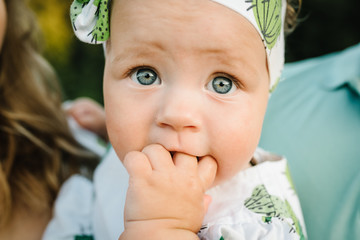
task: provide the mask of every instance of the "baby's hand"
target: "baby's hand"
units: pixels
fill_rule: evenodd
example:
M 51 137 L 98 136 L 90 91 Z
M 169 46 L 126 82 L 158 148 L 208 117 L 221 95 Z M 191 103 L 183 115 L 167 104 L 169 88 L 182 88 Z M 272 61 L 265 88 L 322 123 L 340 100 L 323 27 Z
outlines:
M 166 149 L 160 145 L 155 144 L 145 147 L 142 152 L 131 152 L 127 154 L 124 160 L 124 164 L 130 176 L 129 185 L 125 207 L 125 230 L 119 239 L 198 239 L 196 234 L 199 230 L 211 199 L 210 196 L 206 196 L 205 192 L 213 182 L 215 177 L 217 165 L 214 159 L 210 157 L 203 157 L 198 161 L 196 157 L 176 152 L 172 158 L 170 153 Z
M 105 118 L 105 113 L 103 107 L 99 104 L 93 100 L 89 98 L 77 98 L 72 104 L 68 110 L 67 108 L 67 114 L 71 115 L 77 122 L 80 126 L 96 134 L 101 137 L 104 141 L 108 142 L 108 137 L 106 129 Z

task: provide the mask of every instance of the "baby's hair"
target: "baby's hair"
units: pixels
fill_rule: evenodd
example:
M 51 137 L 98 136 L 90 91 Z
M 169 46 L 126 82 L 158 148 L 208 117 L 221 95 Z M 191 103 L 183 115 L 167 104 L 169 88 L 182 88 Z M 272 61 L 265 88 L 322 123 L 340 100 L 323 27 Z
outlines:
M 39 214 L 51 210 L 61 184 L 72 174 L 80 171 L 83 166 L 91 172 L 95 167 L 98 161 L 98 157 L 86 150 L 77 143 L 69 130 L 65 114 L 61 109 L 61 91 L 53 69 L 39 53 L 38 28 L 34 17 L 24 0 L 4 0 L 7 12 L 7 26 L 4 40 L 0 56 L 0 200 L 0 229 L 12 220 L 15 205 L 20 206 Z
M 302 2 L 302 0 L 287 0 L 287 6 L 285 20 L 285 24 L 284 28 L 285 34 L 289 34 L 294 31 L 298 22 L 298 16 L 301 8 Z

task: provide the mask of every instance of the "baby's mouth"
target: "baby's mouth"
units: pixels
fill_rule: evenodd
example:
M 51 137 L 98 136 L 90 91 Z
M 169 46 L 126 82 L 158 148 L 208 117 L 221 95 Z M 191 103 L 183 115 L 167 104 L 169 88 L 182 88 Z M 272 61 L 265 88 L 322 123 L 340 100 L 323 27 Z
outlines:
M 173 151 L 170 151 L 171 157 L 173 158 L 175 153 L 177 152 Z M 196 156 L 198 163 L 201 157 L 197 156 Z

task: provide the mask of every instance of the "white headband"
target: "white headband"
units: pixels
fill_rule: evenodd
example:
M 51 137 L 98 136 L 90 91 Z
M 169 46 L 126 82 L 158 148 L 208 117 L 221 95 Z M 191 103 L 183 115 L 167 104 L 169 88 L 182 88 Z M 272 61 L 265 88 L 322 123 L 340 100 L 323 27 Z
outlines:
M 280 77 L 284 64 L 284 23 L 286 11 L 286 0 L 211 0 L 231 9 L 245 17 L 258 31 L 263 41 L 267 55 L 267 60 L 270 78 L 270 93 L 275 89 Z M 83 42 L 94 44 L 101 44 L 106 42 L 110 36 L 109 13 L 110 0 L 74 0 L 71 6 L 70 13 L 72 25 L 76 36 Z

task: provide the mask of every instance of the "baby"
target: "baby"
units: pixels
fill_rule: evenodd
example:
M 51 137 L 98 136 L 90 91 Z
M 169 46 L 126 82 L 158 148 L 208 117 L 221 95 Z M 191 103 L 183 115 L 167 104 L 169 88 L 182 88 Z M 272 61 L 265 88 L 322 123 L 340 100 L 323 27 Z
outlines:
M 106 59 L 104 74 L 104 102 L 109 139 L 130 176 L 125 207 L 125 223 L 124 230 L 119 239 L 304 239 L 306 234 L 299 203 L 291 182 L 285 159 L 271 154 L 257 148 L 270 91 L 274 89 L 279 80 L 284 60 L 284 29 L 286 2 L 279 0 L 116 0 L 111 2 L 102 0 L 78 0 L 73 3 L 71 16 L 75 33 L 81 40 L 91 43 L 104 43 Z

